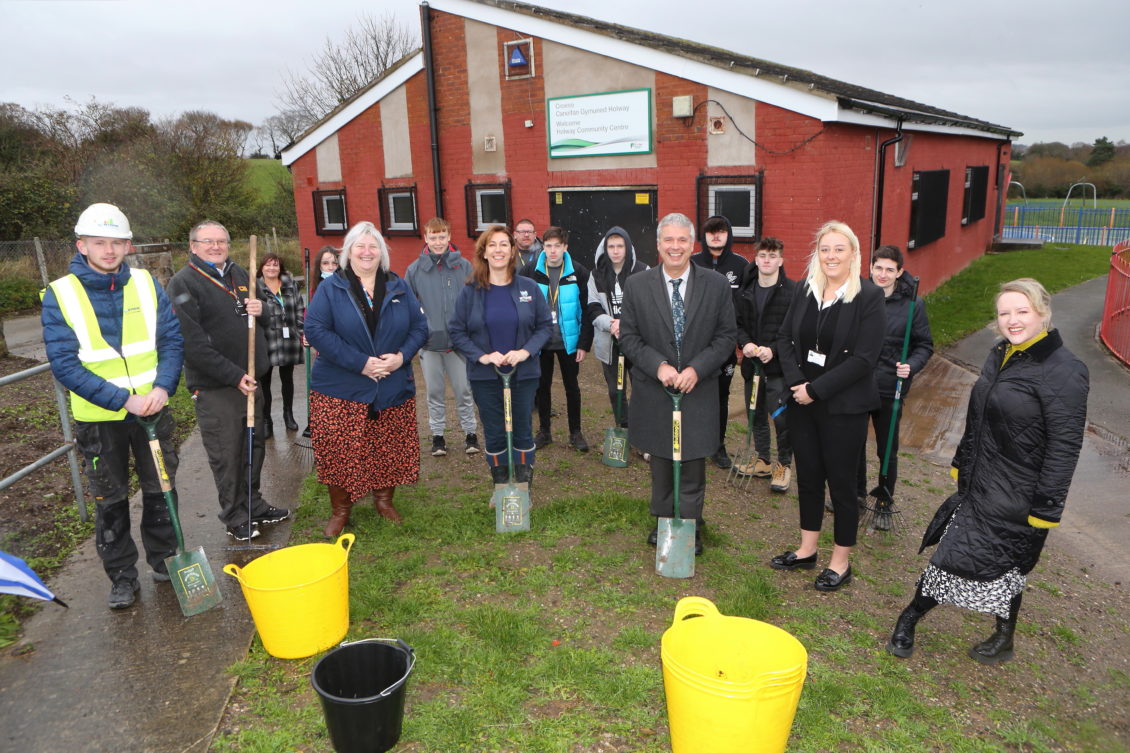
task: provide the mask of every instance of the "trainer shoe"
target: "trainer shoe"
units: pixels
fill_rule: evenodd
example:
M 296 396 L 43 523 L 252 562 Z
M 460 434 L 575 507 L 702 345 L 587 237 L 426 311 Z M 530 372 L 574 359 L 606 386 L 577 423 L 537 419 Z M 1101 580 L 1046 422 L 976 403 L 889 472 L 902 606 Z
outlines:
M 431 455 L 434 457 L 439 457 L 446 456 L 447 454 L 445 439 L 443 435 L 433 435 L 432 440 Z
M 772 469 L 772 475 L 770 485 L 771 490 L 777 492 L 787 492 L 791 482 L 791 467 L 778 462 L 773 464 Z
M 138 579 L 125 579 L 113 583 L 109 597 L 108 602 L 110 608 L 115 610 L 128 608 L 135 603 L 135 595 L 140 587 Z
M 727 470 L 731 468 L 733 464 L 731 459 L 724 445 L 721 445 L 713 455 L 711 459 L 717 467 L 723 470 Z
M 589 452 L 590 448 L 588 443 L 582 432 L 580 430 L 570 433 L 569 445 L 581 453 L 585 453 Z
M 467 433 L 465 439 L 465 453 L 468 455 L 478 454 L 481 450 L 476 433 Z
M 260 532 L 257 526 L 247 523 L 243 523 L 235 526 L 230 526 L 226 529 L 228 534 L 238 541 L 248 541 L 260 535 Z
M 278 508 L 268 505 L 263 511 L 252 516 L 252 522 L 255 524 L 270 524 L 280 522 L 288 518 L 290 514 L 290 510 L 283 508 Z

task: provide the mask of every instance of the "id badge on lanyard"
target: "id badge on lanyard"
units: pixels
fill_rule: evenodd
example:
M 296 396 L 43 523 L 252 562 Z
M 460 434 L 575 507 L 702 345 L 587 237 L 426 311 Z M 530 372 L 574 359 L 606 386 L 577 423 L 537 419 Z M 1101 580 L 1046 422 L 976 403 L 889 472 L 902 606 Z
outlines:
M 826 359 L 826 355 L 817 350 L 809 349 L 806 361 L 822 368 L 825 366 Z

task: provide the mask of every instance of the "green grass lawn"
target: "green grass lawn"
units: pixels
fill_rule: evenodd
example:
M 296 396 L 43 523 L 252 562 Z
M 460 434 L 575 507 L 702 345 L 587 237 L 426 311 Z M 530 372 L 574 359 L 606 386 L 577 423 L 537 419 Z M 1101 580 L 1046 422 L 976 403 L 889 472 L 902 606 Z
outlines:
M 990 253 L 973 261 L 968 267 L 925 297 L 935 348 L 941 349 L 985 326 L 994 318 L 993 300 L 1001 283 L 1021 277 L 1032 277 L 1038 280 L 1053 294 L 1063 289 L 1107 273 L 1110 263 L 1110 247 L 1052 243 L 1040 249 Z
M 278 189 L 280 179 L 287 186 L 291 180 L 290 174 L 286 167 L 278 160 L 263 158 L 247 159 L 248 175 L 248 184 L 253 190 L 261 201 L 268 201 Z

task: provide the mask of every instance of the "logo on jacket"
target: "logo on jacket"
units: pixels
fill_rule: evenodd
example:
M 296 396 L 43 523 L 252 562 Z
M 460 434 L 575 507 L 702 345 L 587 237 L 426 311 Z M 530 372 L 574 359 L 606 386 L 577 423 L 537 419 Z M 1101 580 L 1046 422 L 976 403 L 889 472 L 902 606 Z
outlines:
M 567 276 L 560 281 L 562 282 L 569 283 L 578 281 L 575 273 Z
M 731 271 L 727 271 L 726 276 L 732 287 L 737 285 L 738 278 L 735 272 Z
M 519 303 L 528 303 L 532 301 L 532 296 L 528 292 L 524 290 L 519 290 Z

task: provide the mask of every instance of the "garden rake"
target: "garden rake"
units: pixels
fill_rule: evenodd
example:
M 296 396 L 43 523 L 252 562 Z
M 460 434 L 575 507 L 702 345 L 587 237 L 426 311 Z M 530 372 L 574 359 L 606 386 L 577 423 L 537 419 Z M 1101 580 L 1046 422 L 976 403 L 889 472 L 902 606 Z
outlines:
M 754 359 L 752 383 L 750 400 L 746 408 L 747 416 L 747 437 L 744 447 L 735 454 L 732 464 L 727 474 L 727 482 L 738 488 L 745 489 L 752 483 L 753 475 L 753 468 L 756 457 L 756 452 L 754 440 L 754 421 L 756 406 L 760 389 L 761 377 L 760 364 Z

